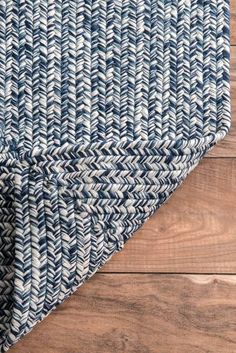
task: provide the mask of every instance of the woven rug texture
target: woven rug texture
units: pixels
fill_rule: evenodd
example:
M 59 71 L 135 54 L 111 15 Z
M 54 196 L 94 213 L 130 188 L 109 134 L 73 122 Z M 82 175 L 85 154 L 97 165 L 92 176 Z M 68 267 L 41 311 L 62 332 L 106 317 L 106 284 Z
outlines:
M 4 352 L 28 332 L 52 310 L 89 278 L 118 251 L 143 223 L 164 203 L 209 150 L 226 135 L 230 127 L 229 47 L 229 0 L 0 0 L 0 351 Z

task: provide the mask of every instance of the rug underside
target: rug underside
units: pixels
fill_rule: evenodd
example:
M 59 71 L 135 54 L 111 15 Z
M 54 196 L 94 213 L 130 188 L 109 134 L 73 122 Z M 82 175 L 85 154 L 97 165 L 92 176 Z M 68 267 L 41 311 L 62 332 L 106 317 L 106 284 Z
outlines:
M 0 291 L 0 352 L 4 352 L 28 332 L 53 309 L 96 272 L 113 254 L 122 249 L 125 243 L 134 233 L 170 196 L 210 148 L 225 136 L 230 126 L 229 70 L 229 0 L 19 0 L 5 0 L 0 2 Z

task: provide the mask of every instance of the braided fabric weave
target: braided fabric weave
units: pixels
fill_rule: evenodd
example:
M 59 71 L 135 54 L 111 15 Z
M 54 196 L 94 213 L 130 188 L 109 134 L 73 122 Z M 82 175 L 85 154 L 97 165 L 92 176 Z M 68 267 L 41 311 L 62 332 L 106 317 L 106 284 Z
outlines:
M 5 351 L 98 270 L 115 252 L 119 251 L 130 237 L 157 208 L 165 201 L 210 148 L 226 135 L 230 126 L 229 70 L 229 4 L 227 0 L 0 0 L 0 291 L 0 351 Z

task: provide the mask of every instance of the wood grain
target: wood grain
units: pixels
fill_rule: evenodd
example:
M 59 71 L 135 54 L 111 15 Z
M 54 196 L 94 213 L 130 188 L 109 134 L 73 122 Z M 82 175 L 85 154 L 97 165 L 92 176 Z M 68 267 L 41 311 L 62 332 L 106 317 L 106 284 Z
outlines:
M 236 276 L 215 276 L 149 275 L 119 275 L 97 274 L 54 312 L 10 350 L 8 353 L 169 353 L 236 353 Z
M 200 164 L 189 176 L 183 184 L 173 195 L 168 202 L 157 211 L 134 236 L 126 245 L 121 253 L 117 254 L 103 267 L 102 271 L 111 272 L 171 272 L 216 273 L 236 273 L 236 159 L 209 159 L 203 160 Z

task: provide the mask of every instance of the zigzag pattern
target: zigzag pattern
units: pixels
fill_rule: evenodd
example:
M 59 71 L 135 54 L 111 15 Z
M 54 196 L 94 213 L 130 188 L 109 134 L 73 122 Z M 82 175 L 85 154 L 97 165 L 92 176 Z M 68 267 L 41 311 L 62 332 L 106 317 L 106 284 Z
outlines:
M 0 291 L 0 352 L 5 351 L 97 271 L 115 252 L 120 251 L 126 242 L 134 233 L 171 195 L 210 148 L 226 135 L 230 126 L 229 67 L 229 0 L 62 0 L 2 0 L 0 4 Z

